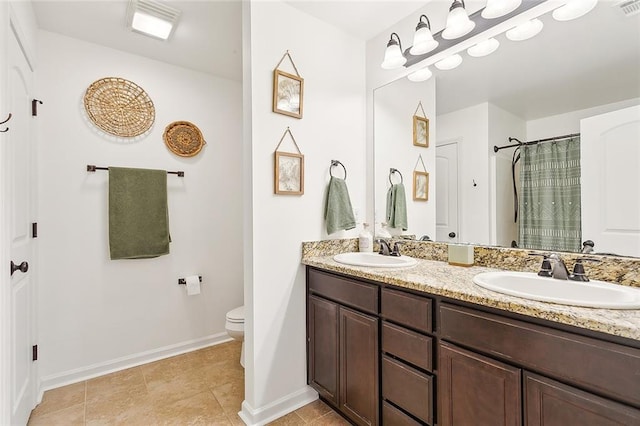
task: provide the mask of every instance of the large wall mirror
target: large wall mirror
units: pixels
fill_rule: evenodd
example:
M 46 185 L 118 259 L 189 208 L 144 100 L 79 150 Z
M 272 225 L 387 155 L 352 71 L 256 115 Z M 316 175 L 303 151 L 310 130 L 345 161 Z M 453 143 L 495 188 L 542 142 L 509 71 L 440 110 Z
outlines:
M 489 56 L 474 58 L 462 53 L 464 60 L 456 69 L 444 71 L 434 70 L 433 78 L 417 84 L 403 78 L 374 90 L 374 181 L 376 235 L 403 234 L 439 241 L 563 251 L 582 251 L 584 240 L 594 240 L 594 252 L 640 257 L 640 14 L 626 15 L 616 3 L 601 1 L 590 13 L 573 21 L 558 22 L 548 13 L 539 18 L 544 24 L 543 31 L 532 39 L 517 42 L 507 40 L 504 34 L 497 37 L 501 47 Z M 577 134 L 579 164 L 577 197 L 571 201 L 574 211 L 578 211 L 578 224 L 568 222 L 562 227 L 575 241 L 567 242 L 562 232 L 554 236 L 558 246 L 535 246 L 523 236 L 523 203 L 538 201 L 523 195 L 523 184 L 534 187 L 520 160 L 515 165 L 515 197 L 512 167 L 515 147 L 494 151 L 493 147 L 509 145 L 509 137 L 526 142 Z M 390 167 L 402 171 L 406 192 L 408 225 L 406 230 L 385 226 L 389 191 L 398 180 L 389 175 Z M 420 100 L 425 107 L 432 135 L 428 148 L 411 144 L 412 117 Z M 413 170 L 421 168 L 420 156 L 429 174 L 428 201 L 413 200 Z M 563 145 L 568 138 L 534 145 L 549 148 Z M 555 222 L 568 220 L 555 212 L 540 213 Z M 434 110 L 429 110 L 429 96 L 435 97 Z M 562 183 L 560 191 L 564 191 L 569 184 Z M 519 205 L 518 220 L 514 205 Z M 539 232 L 557 232 L 546 228 Z

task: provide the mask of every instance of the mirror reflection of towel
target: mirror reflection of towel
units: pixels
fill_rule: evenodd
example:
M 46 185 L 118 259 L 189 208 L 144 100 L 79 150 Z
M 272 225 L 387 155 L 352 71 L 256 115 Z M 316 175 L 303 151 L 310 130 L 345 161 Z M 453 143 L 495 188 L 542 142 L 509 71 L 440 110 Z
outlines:
M 408 228 L 406 198 L 405 189 L 403 183 L 393 184 L 389 189 L 387 193 L 386 204 L 386 212 L 387 226 L 394 228 L 400 228 L 405 232 Z
M 325 209 L 326 228 L 328 235 L 340 230 L 347 230 L 355 228 L 356 225 L 351 202 L 345 180 L 337 177 L 331 177 L 328 187 Z

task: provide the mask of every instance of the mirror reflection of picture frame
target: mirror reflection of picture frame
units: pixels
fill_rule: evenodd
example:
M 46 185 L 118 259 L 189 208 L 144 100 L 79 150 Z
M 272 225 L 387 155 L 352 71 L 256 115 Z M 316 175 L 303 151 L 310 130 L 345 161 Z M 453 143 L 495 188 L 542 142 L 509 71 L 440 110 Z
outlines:
M 415 115 L 413 117 L 413 145 L 418 146 L 425 147 L 429 147 L 429 122 L 428 118 Z
M 304 195 L 304 156 L 301 154 L 275 151 L 274 178 L 274 193 L 282 195 Z
M 304 78 L 276 69 L 274 70 L 273 93 L 273 112 L 282 114 L 301 119 L 303 111 Z
M 413 201 L 428 201 L 429 183 L 429 172 L 413 171 Z

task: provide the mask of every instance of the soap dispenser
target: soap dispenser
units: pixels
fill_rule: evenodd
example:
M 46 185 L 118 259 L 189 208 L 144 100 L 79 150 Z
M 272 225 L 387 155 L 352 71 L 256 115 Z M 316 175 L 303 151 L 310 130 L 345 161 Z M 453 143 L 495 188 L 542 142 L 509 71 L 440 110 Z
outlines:
M 371 234 L 368 229 L 369 223 L 363 223 L 363 229 L 359 236 L 359 252 L 373 252 L 373 238 Z

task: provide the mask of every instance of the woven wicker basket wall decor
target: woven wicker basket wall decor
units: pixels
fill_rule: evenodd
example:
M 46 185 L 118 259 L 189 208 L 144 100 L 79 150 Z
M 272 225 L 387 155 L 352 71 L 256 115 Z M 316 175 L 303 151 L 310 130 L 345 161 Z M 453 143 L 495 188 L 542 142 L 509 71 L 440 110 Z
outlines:
M 163 136 L 166 146 L 175 154 L 184 157 L 191 157 L 198 154 L 206 143 L 199 128 L 192 123 L 187 121 L 177 121 L 168 125 L 165 129 Z
M 155 119 L 155 109 L 152 101 L 148 95 L 140 86 L 126 79 L 115 77 L 106 77 L 96 81 L 87 88 L 84 98 L 84 106 L 90 120 L 99 128 L 109 134 L 121 137 L 134 137 L 142 134 L 149 130 Z

